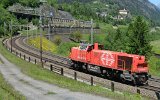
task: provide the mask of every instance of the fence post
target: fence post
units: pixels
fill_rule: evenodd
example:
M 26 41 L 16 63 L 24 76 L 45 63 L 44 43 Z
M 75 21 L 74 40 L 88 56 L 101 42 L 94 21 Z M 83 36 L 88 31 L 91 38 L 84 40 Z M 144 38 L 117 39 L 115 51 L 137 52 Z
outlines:
M 29 58 L 29 63 L 30 61 L 30 56 Z
M 35 60 L 35 65 L 36 63 L 36 58 Z
M 91 86 L 93 86 L 93 77 L 91 77 Z
M 25 54 L 24 56 L 24 61 L 25 59 Z
M 74 79 L 77 80 L 77 72 L 74 72 Z
M 137 89 L 137 93 L 140 94 L 140 89 Z
M 111 82 L 111 91 L 114 92 L 114 82 Z
M 54 70 L 53 69 L 52 63 L 50 66 L 50 71 Z
M 61 68 L 61 75 L 63 75 L 63 68 Z
M 20 54 L 20 59 L 21 57 L 21 52 Z
M 160 100 L 160 93 L 159 92 L 155 92 L 157 97 L 157 100 Z

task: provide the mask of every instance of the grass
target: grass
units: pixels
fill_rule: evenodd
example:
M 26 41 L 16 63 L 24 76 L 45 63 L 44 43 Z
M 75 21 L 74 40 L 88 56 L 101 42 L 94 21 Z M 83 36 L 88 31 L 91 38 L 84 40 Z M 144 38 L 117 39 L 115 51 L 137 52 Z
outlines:
M 46 95 L 52 95 L 57 93 L 51 92 L 50 91 L 45 94 Z
M 153 50 L 155 53 L 160 54 L 160 40 L 154 40 L 156 41 L 152 41 L 151 44 L 153 46 Z
M 71 47 L 74 47 L 79 45 L 79 43 L 65 42 L 66 43 L 62 43 L 58 46 L 57 51 L 56 55 L 57 54 L 65 57 L 68 57 L 69 56 Z
M 13 89 L 4 79 L 1 73 L 0 76 L 0 100 L 25 100 L 27 99 L 18 92 Z
M 152 56 L 149 61 L 148 64 L 149 62 L 149 70 L 151 74 L 151 75 L 158 76 L 160 77 L 160 59 L 159 59 L 154 56 Z
M 106 33 L 111 32 L 111 34 L 114 30 L 115 32 L 115 30 L 111 24 L 101 23 L 99 24 L 101 31 L 102 29 L 102 33 L 105 33 L 108 32 Z
M 4 63 L 2 62 L 0 58 L 0 64 Z
M 46 33 L 45 31 L 42 31 L 38 29 L 33 29 L 35 30 L 28 30 L 28 35 L 36 35 L 41 33 L 41 31 L 44 36 Z M 27 33 L 27 30 L 22 30 L 24 31 L 20 31 L 18 32 L 22 34 L 20 35 L 25 35 L 26 37 Z
M 107 35 L 108 34 L 94 34 L 94 38 L 97 39 L 101 40 L 102 42 L 104 40 Z M 86 40 L 89 41 L 90 35 L 91 34 L 82 34 L 82 40 Z
M 45 51 L 50 51 L 54 53 L 58 52 L 57 51 L 57 46 L 55 44 L 44 37 L 42 37 L 42 49 Z M 36 37 L 34 38 L 30 38 L 29 40 L 29 44 L 35 46 L 36 48 L 40 48 L 40 37 Z
M 140 100 L 145 99 L 147 98 L 143 98 L 139 95 L 137 94 L 123 93 L 125 94 L 118 93 L 114 93 L 100 86 L 91 86 L 81 82 L 76 81 L 72 79 L 68 78 L 65 77 L 54 73 L 49 71 L 50 70 L 42 69 L 39 65 L 35 65 L 31 63 L 25 61 L 21 59 L 16 57 L 16 56 L 12 54 L 3 47 L 1 43 L 0 46 L 0 53 L 4 55 L 8 60 L 16 65 L 20 68 L 22 72 L 38 80 L 42 80 L 49 83 L 54 84 L 58 86 L 63 88 L 67 88 L 71 90 L 72 91 L 82 92 L 94 94 L 102 96 L 109 98 L 116 99 L 122 99 L 131 100 L 129 99 Z
M 42 39 L 42 49 L 45 51 L 49 51 L 54 54 L 61 54 L 59 55 L 67 57 L 68 56 L 70 52 L 70 48 L 74 46 L 77 46 L 77 43 L 67 42 L 62 43 L 58 46 L 56 45 L 52 42 L 48 40 L 44 37 Z M 37 38 L 30 38 L 29 40 L 29 44 L 32 45 L 37 48 L 40 48 L 40 37 L 35 37 Z

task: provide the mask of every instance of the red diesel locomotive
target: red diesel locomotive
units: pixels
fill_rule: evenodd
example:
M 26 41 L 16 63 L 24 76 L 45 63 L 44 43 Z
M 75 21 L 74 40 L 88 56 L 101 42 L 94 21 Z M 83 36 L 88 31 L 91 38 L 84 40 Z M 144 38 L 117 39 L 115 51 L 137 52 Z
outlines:
M 113 78 L 119 79 L 123 81 L 130 81 L 134 83 L 135 84 L 146 84 L 148 79 L 148 66 L 146 62 L 145 61 L 145 57 L 143 56 L 131 54 L 126 54 L 128 53 L 110 51 L 106 50 L 102 50 L 103 46 L 98 44 L 98 43 L 93 44 L 95 45 L 86 44 L 82 44 L 78 47 L 72 47 L 71 49 L 70 56 L 69 56 L 72 61 L 74 69 L 75 68 L 81 68 L 87 71 L 91 72 L 95 72 L 102 75 L 112 79 Z

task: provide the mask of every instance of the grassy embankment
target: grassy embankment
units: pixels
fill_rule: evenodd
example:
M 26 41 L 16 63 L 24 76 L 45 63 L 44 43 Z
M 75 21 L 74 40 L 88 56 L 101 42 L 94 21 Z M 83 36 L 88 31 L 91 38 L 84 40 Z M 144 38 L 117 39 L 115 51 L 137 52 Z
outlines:
M 68 78 L 65 77 L 54 73 L 49 71 L 49 70 L 42 69 L 39 65 L 35 65 L 27 62 L 21 59 L 16 57 L 16 56 L 12 54 L 3 47 L 1 43 L 0 45 L 0 53 L 4 56 L 11 62 L 18 66 L 22 71 L 23 72 L 28 75 L 38 80 L 42 80 L 46 82 L 54 84 L 60 87 L 67 88 L 71 90 L 72 91 L 76 91 L 88 93 L 99 95 L 110 98 L 117 99 L 124 99 L 128 100 L 129 99 L 140 100 L 145 99 L 140 96 L 141 95 L 135 94 L 124 93 L 122 94 L 118 93 L 114 93 L 108 90 L 103 88 L 104 87 L 96 86 L 91 86 L 81 82 L 78 82 L 72 79 Z
M 48 40 L 44 37 L 42 39 L 42 49 L 45 51 L 49 51 L 54 54 L 61 54 L 59 55 L 67 57 L 68 56 L 70 52 L 70 48 L 77 45 L 77 43 L 68 42 L 64 42 L 62 43 L 58 46 L 56 45 L 52 42 Z M 40 48 L 40 37 L 36 37 L 34 38 L 30 38 L 29 43 L 31 45 L 35 46 L 36 48 Z
M 160 40 L 154 40 L 156 41 L 152 41 L 151 44 L 153 46 L 153 50 L 156 54 L 160 54 Z
M 160 70 L 160 59 L 157 58 L 153 56 L 153 58 L 152 56 L 149 62 L 150 66 L 150 73 L 153 75 L 159 76 L 160 78 L 160 72 L 159 74 Z M 157 53 L 155 54 L 160 54 L 160 40 L 154 40 L 156 41 L 152 41 L 151 44 L 153 47 L 153 52 Z
M 12 86 L 8 84 L 4 79 L 1 73 L 0 76 L 0 100 L 25 100 L 27 99 L 18 92 L 13 89 L 13 87 L 10 87 Z M 1 61 L 0 63 L 2 63 Z
M 150 39 L 152 40 L 151 42 L 152 48 L 153 46 L 152 50 L 154 53 L 159 54 L 160 54 L 160 29 L 155 29 L 156 31 L 150 33 Z M 153 75 L 159 76 L 160 78 L 160 72 L 159 74 L 160 70 L 160 59 L 153 56 L 152 56 L 149 62 L 150 66 L 150 73 Z

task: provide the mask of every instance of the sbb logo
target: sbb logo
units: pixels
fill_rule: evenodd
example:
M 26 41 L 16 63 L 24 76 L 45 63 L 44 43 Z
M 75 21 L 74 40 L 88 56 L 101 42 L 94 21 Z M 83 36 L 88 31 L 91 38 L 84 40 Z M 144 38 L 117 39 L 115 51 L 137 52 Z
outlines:
M 101 59 L 103 65 L 105 65 L 112 66 L 115 61 L 115 60 L 112 54 L 108 52 L 106 52 L 102 54 Z

